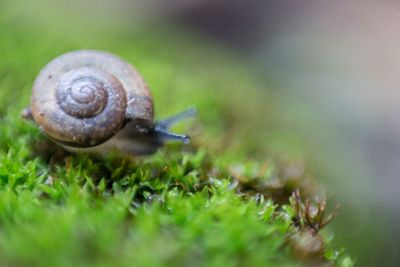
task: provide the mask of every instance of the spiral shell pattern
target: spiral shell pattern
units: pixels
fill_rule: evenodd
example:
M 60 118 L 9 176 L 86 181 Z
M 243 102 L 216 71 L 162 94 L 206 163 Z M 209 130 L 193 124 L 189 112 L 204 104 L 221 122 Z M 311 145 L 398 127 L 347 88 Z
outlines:
M 108 96 L 112 96 L 113 94 L 112 90 L 117 91 L 116 93 L 120 95 L 124 94 L 122 88 L 116 79 L 112 76 L 104 72 L 89 68 L 83 68 L 81 69 L 71 71 L 61 77 L 56 90 L 56 97 L 58 105 L 68 114 L 74 117 L 83 118 L 87 118 L 95 116 L 102 112 L 106 106 L 108 101 Z
M 124 126 L 126 121 L 130 119 L 143 119 L 152 120 L 152 104 L 150 94 L 142 79 L 130 65 L 114 55 L 97 51 L 83 50 L 68 53 L 61 56 L 52 61 L 43 69 L 35 80 L 31 102 L 32 115 L 42 131 L 53 140 L 64 145 L 76 147 L 90 147 L 103 143 L 117 133 Z M 150 99 L 146 101 L 137 101 L 140 99 Z M 139 102 L 138 105 L 129 104 Z

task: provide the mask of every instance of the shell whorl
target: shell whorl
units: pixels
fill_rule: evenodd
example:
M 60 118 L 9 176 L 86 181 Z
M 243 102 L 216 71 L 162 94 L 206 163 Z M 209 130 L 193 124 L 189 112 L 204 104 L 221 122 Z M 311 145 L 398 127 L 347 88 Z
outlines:
M 103 143 L 117 133 L 124 126 L 126 121 L 130 119 L 136 119 L 153 120 L 151 96 L 146 86 L 141 78 L 131 66 L 118 57 L 104 52 L 84 50 L 67 53 L 50 62 L 40 73 L 34 82 L 31 105 L 32 115 L 44 133 L 55 141 L 68 146 L 79 147 L 89 147 Z M 146 103 L 143 99 L 149 99 Z
M 122 87 L 114 77 L 103 71 L 96 70 L 91 68 L 80 68 L 82 69 L 73 70 L 62 76 L 56 88 L 56 99 L 59 106 L 68 114 L 74 117 L 83 118 L 89 118 L 97 115 L 103 111 L 107 104 L 108 100 L 107 98 L 111 96 L 113 90 L 120 95 L 124 94 Z

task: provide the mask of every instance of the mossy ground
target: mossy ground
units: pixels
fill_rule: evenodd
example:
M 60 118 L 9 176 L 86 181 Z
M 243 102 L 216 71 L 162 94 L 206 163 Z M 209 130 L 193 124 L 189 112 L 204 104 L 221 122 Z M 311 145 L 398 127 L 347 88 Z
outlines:
M 271 159 L 268 152 L 285 151 L 298 161 L 301 149 L 296 138 L 275 127 L 273 95 L 269 95 L 244 61 L 201 38 L 167 29 L 160 29 L 132 36 L 122 34 L 98 37 L 79 35 L 65 39 L 61 33 L 50 34 L 33 26 L 28 28 L 20 20 L 5 18 L 0 21 L 0 184 L 0 266 L 283 266 L 324 265 L 352 266 L 352 260 L 332 245 L 329 234 L 322 234 L 325 245 L 315 254 L 307 255 L 307 246 L 300 253 L 294 249 L 289 239 L 300 230 L 293 224 L 294 210 L 288 205 L 290 193 L 299 187 L 310 198 L 315 190 L 302 170 L 296 172 L 297 161 L 286 163 Z M 199 114 L 197 119 L 175 130 L 192 134 L 193 142 L 188 146 L 170 144 L 154 155 L 141 158 L 122 157 L 116 154 L 104 155 L 70 154 L 53 145 L 42 136 L 35 125 L 21 120 L 20 112 L 29 102 L 31 84 L 40 68 L 50 60 L 63 52 L 83 48 L 100 49 L 115 53 L 134 64 L 146 79 L 154 95 L 157 118 L 165 117 L 190 106 L 196 106 Z

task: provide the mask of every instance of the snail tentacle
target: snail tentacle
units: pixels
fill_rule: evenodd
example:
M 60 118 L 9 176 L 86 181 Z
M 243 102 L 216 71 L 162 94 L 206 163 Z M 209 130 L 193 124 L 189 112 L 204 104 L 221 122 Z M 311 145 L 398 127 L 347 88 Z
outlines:
M 167 129 L 171 127 L 174 124 L 186 119 L 194 117 L 197 115 L 197 111 L 196 108 L 192 107 L 191 107 L 179 113 L 168 118 L 159 121 L 155 124 Z
M 187 135 L 178 134 L 171 132 L 166 129 L 161 127 L 158 125 L 156 125 L 154 129 L 154 131 L 158 138 L 164 141 L 167 140 L 172 140 L 181 141 L 185 144 L 188 144 L 190 141 L 190 137 Z
M 158 138 L 162 140 L 174 140 L 181 141 L 185 144 L 188 144 L 190 141 L 190 137 L 187 135 L 177 134 L 170 131 L 169 128 L 174 124 L 186 119 L 196 116 L 197 112 L 197 110 L 193 107 L 191 107 L 184 111 L 175 115 L 157 122 L 156 123 L 154 127 L 154 131 Z

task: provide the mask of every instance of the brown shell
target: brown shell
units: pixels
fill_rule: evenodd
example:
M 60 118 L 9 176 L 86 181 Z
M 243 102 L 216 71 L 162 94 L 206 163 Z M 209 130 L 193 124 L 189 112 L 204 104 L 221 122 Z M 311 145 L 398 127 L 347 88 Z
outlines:
M 67 53 L 58 57 L 46 65 L 39 74 L 34 83 L 31 102 L 31 108 L 33 117 L 44 133 L 52 139 L 59 143 L 75 147 L 89 147 L 101 144 L 117 133 L 125 124 L 127 120 L 133 120 L 137 119 L 151 123 L 153 119 L 153 105 L 151 95 L 143 79 L 131 65 L 114 55 L 102 51 L 81 50 Z

